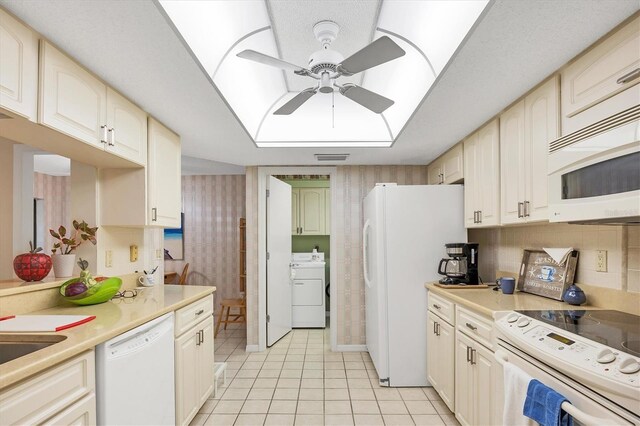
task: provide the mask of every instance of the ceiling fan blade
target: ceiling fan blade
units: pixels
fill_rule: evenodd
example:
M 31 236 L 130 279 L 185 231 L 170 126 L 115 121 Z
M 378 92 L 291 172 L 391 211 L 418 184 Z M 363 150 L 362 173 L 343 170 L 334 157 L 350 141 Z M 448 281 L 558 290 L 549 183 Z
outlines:
M 295 111 L 310 98 L 318 92 L 315 88 L 310 88 L 303 91 L 299 93 L 277 110 L 272 114 L 277 115 L 289 115 Z
M 338 71 L 347 76 L 358 73 L 403 56 L 406 52 L 392 40 L 387 36 L 383 36 L 352 55 L 343 61 L 338 67 Z
M 253 50 L 245 50 L 237 54 L 238 57 L 271 66 L 279 68 L 296 72 L 302 72 L 306 71 L 305 69 L 296 65 L 290 63 L 264 54 Z
M 374 112 L 379 114 L 383 112 L 388 108 L 394 104 L 394 101 L 385 97 L 356 85 L 349 84 L 341 87 L 340 92 L 341 94 L 357 103 Z

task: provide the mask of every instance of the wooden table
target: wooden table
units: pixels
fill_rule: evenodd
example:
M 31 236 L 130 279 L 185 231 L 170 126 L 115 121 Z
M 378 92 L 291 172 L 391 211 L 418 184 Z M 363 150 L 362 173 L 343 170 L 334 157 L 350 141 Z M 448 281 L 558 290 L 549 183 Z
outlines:
M 178 275 L 178 273 L 176 272 L 165 272 L 164 275 L 164 283 L 167 284 L 171 284 L 175 283 L 176 278 Z

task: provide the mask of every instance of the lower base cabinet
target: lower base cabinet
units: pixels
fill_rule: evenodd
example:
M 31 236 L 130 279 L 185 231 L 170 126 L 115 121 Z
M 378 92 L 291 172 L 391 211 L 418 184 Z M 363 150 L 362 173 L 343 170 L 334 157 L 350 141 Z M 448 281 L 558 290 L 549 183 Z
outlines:
M 63 425 L 84 426 L 89 426 L 96 425 L 96 398 L 94 393 L 91 393 L 50 419 L 43 423 L 44 425 L 59 426 Z
M 214 373 L 214 323 L 213 316 L 209 315 L 176 338 L 175 347 L 176 425 L 188 425 L 213 391 L 215 378 Z
M 493 353 L 479 343 L 457 330 L 455 346 L 455 414 L 461 425 L 495 425 L 498 421 L 494 414 L 496 392 L 495 371 L 495 363 Z
M 430 311 L 428 314 L 427 357 L 427 375 L 430 383 L 451 411 L 455 411 L 454 396 L 455 377 L 454 370 L 455 332 L 454 327 Z

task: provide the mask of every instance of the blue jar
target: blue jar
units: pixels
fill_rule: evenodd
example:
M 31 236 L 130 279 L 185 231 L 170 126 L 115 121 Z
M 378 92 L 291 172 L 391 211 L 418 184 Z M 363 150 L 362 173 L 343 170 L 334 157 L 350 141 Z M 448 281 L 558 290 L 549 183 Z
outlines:
M 580 305 L 586 302 L 586 296 L 584 291 L 574 284 L 570 285 L 564 293 L 563 300 L 570 305 Z

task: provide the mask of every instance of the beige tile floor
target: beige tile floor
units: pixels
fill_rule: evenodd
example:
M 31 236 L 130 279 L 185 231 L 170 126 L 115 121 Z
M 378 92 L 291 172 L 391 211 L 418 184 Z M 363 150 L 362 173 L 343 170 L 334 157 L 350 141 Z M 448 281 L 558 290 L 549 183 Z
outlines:
M 215 341 L 215 362 L 227 361 L 227 384 L 218 388 L 218 394 L 207 401 L 191 424 L 196 425 L 445 425 L 458 425 L 457 421 L 432 388 L 388 388 L 379 386 L 376 371 L 367 352 L 330 352 L 328 329 L 295 329 L 265 352 L 249 353 L 245 351 L 246 343 L 245 329 L 231 328 L 226 331 L 221 331 Z

